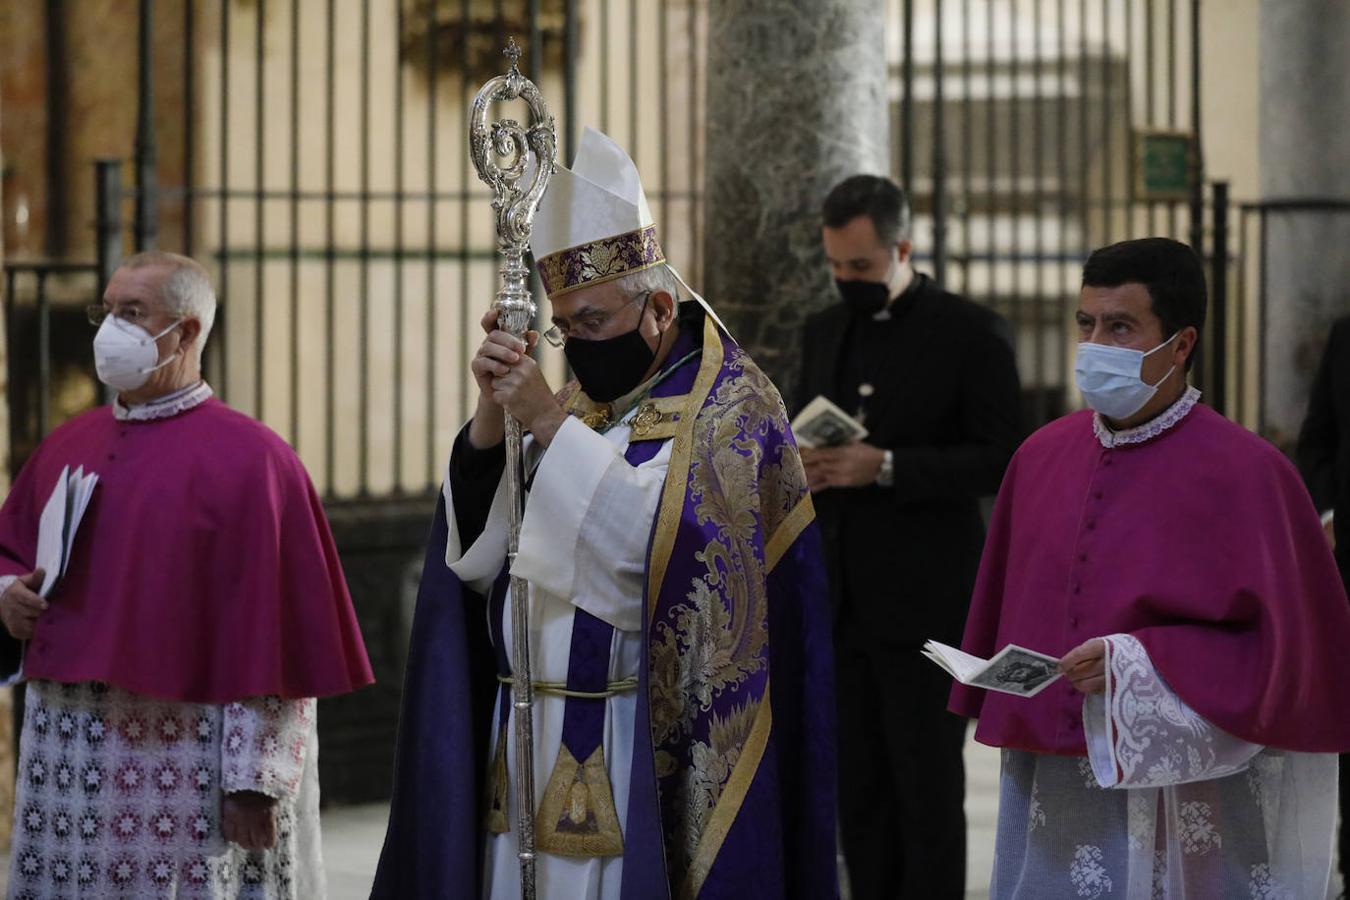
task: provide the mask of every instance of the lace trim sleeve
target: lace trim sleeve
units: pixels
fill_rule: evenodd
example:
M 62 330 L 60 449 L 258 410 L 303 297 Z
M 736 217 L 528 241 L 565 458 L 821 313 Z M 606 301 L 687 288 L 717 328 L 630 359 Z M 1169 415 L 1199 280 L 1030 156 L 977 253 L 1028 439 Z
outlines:
M 1089 759 L 1096 781 L 1104 788 L 1160 787 L 1223 777 L 1242 771 L 1263 748 L 1232 736 L 1207 721 L 1172 691 L 1155 669 L 1142 643 L 1128 634 L 1106 636 L 1106 686 L 1103 693 L 1085 697 L 1083 712 Z
M 228 704 L 224 707 L 224 725 L 221 749 L 222 788 L 227 793 L 253 791 L 277 798 L 293 798 L 298 791 L 305 769 L 305 755 L 311 731 L 315 728 L 316 701 L 311 698 L 291 701 L 270 695 Z

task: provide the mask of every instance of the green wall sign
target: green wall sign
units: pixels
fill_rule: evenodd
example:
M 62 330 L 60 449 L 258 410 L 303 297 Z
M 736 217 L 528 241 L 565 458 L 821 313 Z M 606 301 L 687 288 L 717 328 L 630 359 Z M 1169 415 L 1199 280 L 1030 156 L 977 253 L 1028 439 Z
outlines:
M 1134 191 L 1136 200 L 1153 201 L 1187 200 L 1191 197 L 1193 145 L 1192 135 L 1185 132 L 1146 130 L 1136 130 L 1134 145 Z

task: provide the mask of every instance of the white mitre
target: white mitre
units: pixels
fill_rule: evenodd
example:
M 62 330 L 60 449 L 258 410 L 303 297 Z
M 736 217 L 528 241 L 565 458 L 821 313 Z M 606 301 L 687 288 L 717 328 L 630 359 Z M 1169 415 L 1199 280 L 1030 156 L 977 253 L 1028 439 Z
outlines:
M 616 142 L 597 130 L 585 128 L 571 170 L 559 166 L 550 179 L 533 222 L 530 244 L 546 291 L 552 298 L 591 284 L 601 283 L 663 263 L 666 259 L 657 239 L 656 227 L 634 162 Z

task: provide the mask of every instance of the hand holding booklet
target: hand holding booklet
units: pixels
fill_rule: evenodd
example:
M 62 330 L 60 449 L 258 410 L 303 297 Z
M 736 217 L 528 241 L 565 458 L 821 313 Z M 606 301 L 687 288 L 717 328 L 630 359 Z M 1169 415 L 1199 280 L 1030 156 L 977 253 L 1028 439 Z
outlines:
M 1007 645 L 992 658 L 987 660 L 930 639 L 925 645 L 922 653 L 940 666 L 961 683 L 974 687 L 1027 697 L 1034 696 L 1061 676 L 1058 658 L 1037 652 L 1012 644 Z
M 836 404 L 823 396 L 817 396 L 792 420 L 791 427 L 799 445 L 810 448 L 835 447 L 861 440 L 869 434 L 865 427 Z
M 77 531 L 98 482 L 98 475 L 92 472 L 86 473 L 82 466 L 71 472 L 68 465 L 63 470 L 39 520 L 39 530 L 35 564 L 46 573 L 38 594 L 45 599 L 67 571 Z

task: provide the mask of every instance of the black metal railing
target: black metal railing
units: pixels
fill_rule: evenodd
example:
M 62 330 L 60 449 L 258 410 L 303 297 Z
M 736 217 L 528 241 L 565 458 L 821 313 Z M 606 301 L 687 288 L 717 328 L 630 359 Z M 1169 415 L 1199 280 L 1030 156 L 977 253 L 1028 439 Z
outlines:
M 1292 435 L 1270 435 L 1265 400 L 1270 366 L 1265 346 L 1269 313 L 1275 296 L 1271 283 L 1270 228 L 1273 220 L 1296 216 L 1309 216 L 1336 222 L 1341 229 L 1350 221 L 1350 199 L 1322 197 L 1271 198 L 1237 204 L 1237 254 L 1225 268 L 1236 276 L 1229 316 L 1234 320 L 1229 344 L 1233 349 L 1234 357 L 1228 376 L 1235 386 L 1235 417 L 1260 434 L 1270 436 L 1280 443 L 1292 441 Z
M 4 264 L 5 293 L 4 324 L 6 338 L 11 471 L 16 472 L 42 438 L 65 419 L 102 399 L 92 359 L 92 330 L 85 320 L 85 308 L 99 296 L 96 263 L 59 260 L 10 260 Z
M 156 185 L 145 160 L 154 161 L 153 83 L 142 78 L 135 186 L 124 189 L 109 179 L 106 230 L 122 232 L 119 202 L 136 204 L 130 231 L 136 249 L 155 245 L 198 255 L 214 268 L 222 307 L 208 357 L 208 375 L 227 401 L 261 418 L 294 444 L 329 498 L 418 495 L 439 485 L 453 430 L 471 412 L 472 390 L 463 362 L 476 342 L 477 321 L 495 293 L 494 235 L 486 217 L 491 197 L 476 181 L 467 154 L 466 111 L 479 85 L 504 65 L 499 52 L 509 34 L 524 46 L 527 70 L 556 102 L 562 158 L 569 161 L 582 124 L 594 124 L 626 142 L 644 172 L 666 246 L 693 281 L 700 276 L 702 215 L 700 143 L 704 6 L 667 0 L 602 0 L 584 13 L 576 0 L 519 0 L 485 5 L 467 0 L 405 0 L 393 5 L 282 0 L 190 0 L 174 7 L 190 62 L 184 66 L 182 185 Z M 616 34 L 622 24 L 656 35 L 659 64 Z M 143 35 L 153 27 L 157 4 L 141 0 Z M 148 49 L 142 49 L 141 72 L 154 69 Z M 562 375 L 561 357 L 552 357 L 550 372 Z
M 209 378 L 228 402 L 263 419 L 296 446 L 328 499 L 422 495 L 434 489 L 454 430 L 470 412 L 473 387 L 464 372 L 480 313 L 495 291 L 496 267 L 488 203 L 464 152 L 467 103 L 483 80 L 500 69 L 499 47 L 508 33 L 524 45 L 526 67 L 555 103 L 564 160 L 570 158 L 582 124 L 595 124 L 626 143 L 640 165 L 669 255 L 696 285 L 701 277 L 704 0 L 497 0 L 404 0 L 387 6 L 368 0 L 191 0 L 171 5 L 140 0 L 141 33 L 176 31 L 183 44 L 182 90 L 164 90 L 149 39 L 140 42 L 135 159 L 97 164 L 98 283 L 105 281 L 126 247 L 179 249 L 212 265 L 222 306 L 206 358 Z M 894 171 L 914 197 L 919 261 L 951 286 L 1005 314 L 1015 327 L 1030 416 L 1035 423 L 1062 413 L 1069 400 L 1071 358 L 1065 331 L 1082 261 L 1093 247 L 1124 237 L 1163 233 L 1202 245 L 1206 239 L 1202 160 L 1195 156 L 1190 199 L 1147 201 L 1133 192 L 1131 140 L 1135 127 L 1198 129 L 1198 33 L 1193 0 L 888 0 L 897 40 L 892 61 Z M 1210 363 L 1197 376 L 1221 407 L 1228 401 Z M 182 94 L 177 121 L 156 112 L 156 97 Z M 1210 356 L 1223 356 L 1232 342 L 1224 336 L 1206 343 Z M 561 377 L 562 359 L 549 354 L 545 370 Z
M 1139 128 L 1200 132 L 1200 49 L 1197 0 L 889 0 L 900 55 L 892 61 L 893 171 L 914 199 L 918 261 L 949 287 L 999 311 L 1010 320 L 1018 337 L 1019 363 L 1033 425 L 1062 413 L 1069 398 L 1071 360 L 1067 332 L 1082 262 L 1093 248 L 1124 238 L 1161 234 L 1188 241 L 1207 255 L 1203 159 L 1197 148 L 1191 163 L 1189 195 L 1185 199 L 1149 200 L 1134 193 L 1132 138 Z

